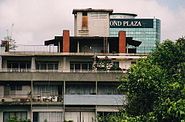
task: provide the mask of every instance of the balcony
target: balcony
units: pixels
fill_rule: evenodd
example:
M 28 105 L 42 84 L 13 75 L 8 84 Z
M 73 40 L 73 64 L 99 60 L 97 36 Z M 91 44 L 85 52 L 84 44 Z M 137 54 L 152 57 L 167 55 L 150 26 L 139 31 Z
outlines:
M 118 77 L 119 78 L 125 74 L 125 71 L 90 71 L 72 72 L 64 72 L 57 70 L 21 70 L 16 70 L 2 69 L 0 72 L 0 76 L 2 81 L 39 81 L 76 81 L 119 81 Z M 23 71 L 25 72 L 22 72 Z
M 6 96 L 0 98 L 0 104 L 6 104 L 4 105 L 9 104 L 9 105 L 12 104 L 12 105 L 17 104 L 15 105 L 19 104 L 23 105 L 24 104 L 30 104 L 31 100 L 29 95 L 23 94 L 18 94 L 14 95 L 10 95 Z
M 55 104 L 63 104 L 63 97 L 61 96 L 47 96 L 33 95 L 32 100 L 32 104 L 36 104 L 34 105 L 39 104 L 46 104 L 50 105 Z
M 64 95 L 64 104 L 67 105 L 122 105 L 126 103 L 126 96 L 124 95 Z

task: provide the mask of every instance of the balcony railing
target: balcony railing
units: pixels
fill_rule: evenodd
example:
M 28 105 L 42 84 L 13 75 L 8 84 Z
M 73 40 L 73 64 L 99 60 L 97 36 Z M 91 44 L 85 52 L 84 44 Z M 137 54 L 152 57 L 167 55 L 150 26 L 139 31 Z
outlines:
M 50 53 L 59 53 L 59 49 L 58 46 L 51 45 L 45 46 L 47 45 L 22 45 L 18 44 L 17 46 L 16 44 L 16 49 L 12 50 L 10 48 L 9 52 L 32 52 L 37 53 L 38 51 L 38 53 L 40 52 L 45 53 L 43 52 L 47 53 L 45 52 Z M 136 52 L 132 52 L 126 51 L 130 53 L 141 54 L 147 54 L 151 52 L 155 49 L 155 46 L 141 46 L 136 48 L 137 51 Z M 87 52 L 82 51 L 81 53 L 98 53 L 98 52 L 94 50 L 94 52 L 90 47 L 88 51 L 87 49 Z M 0 47 L 0 54 L 5 52 L 5 47 Z M 93 48 L 103 49 L 103 46 L 97 46 Z M 88 34 L 84 31 L 80 34 L 84 35 Z M 109 52 L 113 52 L 109 54 L 116 54 L 115 51 L 111 51 Z M 126 49 L 130 50 L 128 49 L 133 49 L 129 47 Z M 75 53 L 79 53 L 77 52 L 72 52 Z
M 15 104 L 30 104 L 32 102 L 34 104 L 46 104 L 46 103 L 48 104 L 63 103 L 63 97 L 60 95 L 52 95 L 48 96 L 34 95 L 21 94 L 17 94 L 15 95 L 5 95 L 4 97 L 0 97 L 0 104 L 4 104 L 8 103 Z
M 33 103 L 36 104 L 51 103 L 63 103 L 63 97 L 60 95 L 51 95 L 45 96 L 37 95 L 33 95 L 32 100 Z
M 0 98 L 0 103 L 2 104 L 6 103 L 5 104 L 7 103 L 16 104 L 29 104 L 31 100 L 31 96 L 27 94 L 9 94 L 11 95 L 6 95 Z
M 103 72 L 101 73 L 105 72 L 114 73 L 115 72 L 126 73 L 127 71 L 127 69 L 121 70 L 104 70 L 106 71 L 102 70 L 76 70 L 70 71 L 56 70 L 52 69 L 54 70 L 46 70 L 48 69 L 44 70 L 37 70 L 27 69 L 13 68 L 2 68 L 1 70 L 0 68 L 0 72 L 62 72 L 66 73 L 64 72 L 69 73 L 71 72 L 72 73 L 78 72 L 76 73 L 99 73 Z
M 126 96 L 124 95 L 64 95 L 64 104 L 69 105 L 122 105 L 126 104 Z

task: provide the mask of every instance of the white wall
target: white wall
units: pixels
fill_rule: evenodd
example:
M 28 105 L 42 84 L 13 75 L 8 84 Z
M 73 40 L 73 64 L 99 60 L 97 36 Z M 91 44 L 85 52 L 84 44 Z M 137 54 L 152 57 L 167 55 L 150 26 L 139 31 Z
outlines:
M 129 61 L 120 61 L 119 63 L 119 67 L 122 69 L 129 69 L 131 65 L 131 60 L 127 60 Z
M 88 25 L 89 24 L 88 26 L 89 30 L 89 36 L 103 36 L 108 37 L 109 35 L 109 14 L 107 13 L 100 13 L 90 12 L 92 13 L 88 13 L 88 20 L 89 18 L 88 23 L 89 21 Z
M 109 13 L 103 12 L 89 12 L 87 16 L 88 16 L 88 31 L 87 35 L 84 36 L 104 36 L 107 37 L 109 36 Z M 82 30 L 82 13 L 80 12 L 79 11 L 76 15 L 74 25 L 75 23 L 74 28 L 75 29 L 74 32 L 75 36 L 83 36 L 85 35 L 81 35 L 79 32 L 79 30 Z

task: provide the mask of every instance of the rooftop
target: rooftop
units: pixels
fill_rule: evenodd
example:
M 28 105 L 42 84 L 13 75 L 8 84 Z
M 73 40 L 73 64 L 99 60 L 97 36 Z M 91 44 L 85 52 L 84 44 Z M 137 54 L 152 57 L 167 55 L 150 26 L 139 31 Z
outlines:
M 113 9 L 96 9 L 88 8 L 86 9 L 73 9 L 73 12 L 71 13 L 76 14 L 78 12 L 103 12 L 112 13 L 113 11 Z
M 113 13 L 110 15 L 127 15 L 135 17 L 137 16 L 137 14 L 129 13 Z

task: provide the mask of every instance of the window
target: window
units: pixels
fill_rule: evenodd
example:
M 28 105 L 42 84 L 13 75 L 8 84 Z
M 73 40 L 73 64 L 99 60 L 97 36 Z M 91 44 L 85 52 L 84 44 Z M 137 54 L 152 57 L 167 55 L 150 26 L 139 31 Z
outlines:
M 25 111 L 18 111 L 14 112 L 10 111 L 12 112 L 3 112 L 3 122 L 8 122 L 9 119 L 12 118 L 16 117 L 18 120 L 27 120 L 27 112 Z
M 86 95 L 84 94 L 88 95 L 86 94 L 90 95 L 91 93 L 91 95 L 96 93 L 95 90 L 95 83 L 67 83 L 66 86 L 66 94 L 72 94 L 72 95 L 76 94 L 80 95 L 78 94 L 83 95 L 81 94 Z
M 17 61 L 8 61 L 7 64 L 7 68 L 11 70 L 12 71 L 14 71 L 17 72 L 15 71 L 20 72 L 26 71 L 31 68 L 31 62 Z
M 10 86 L 10 90 L 17 90 L 15 91 L 19 90 L 22 90 L 22 85 L 19 85 L 15 84 Z
M 70 62 L 70 69 L 72 72 L 81 71 L 88 71 L 92 70 L 92 62 Z
M 83 12 L 82 15 L 82 30 L 88 29 L 88 19 L 87 12 Z
M 61 112 L 34 112 L 33 115 L 33 122 L 62 122 L 63 118 L 62 115 L 64 114 Z
M 37 62 L 36 65 L 36 69 L 39 70 L 58 70 L 58 62 Z
M 117 89 L 119 85 L 118 83 L 109 83 L 106 82 L 102 83 L 98 83 L 98 89 L 97 87 L 98 93 L 98 94 L 103 95 L 116 95 L 120 94 L 118 89 Z

